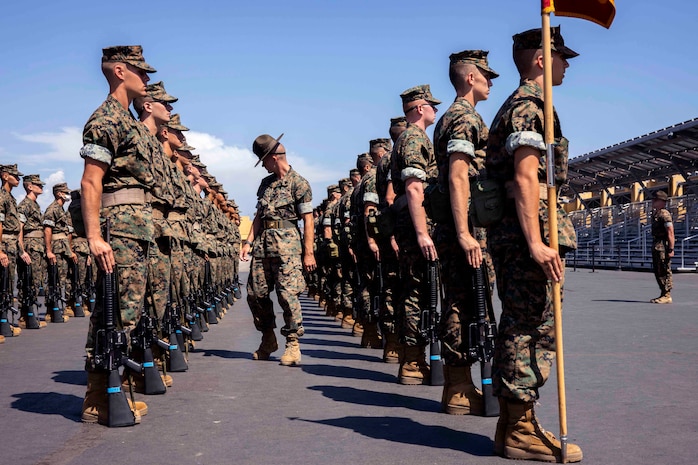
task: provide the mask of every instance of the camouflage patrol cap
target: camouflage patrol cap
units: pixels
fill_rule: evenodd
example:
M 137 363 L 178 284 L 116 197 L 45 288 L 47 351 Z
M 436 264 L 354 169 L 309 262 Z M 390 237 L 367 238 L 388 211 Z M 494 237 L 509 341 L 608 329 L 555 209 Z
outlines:
M 340 188 L 351 187 L 352 184 L 350 178 L 343 178 L 339 180 L 339 182 Z
M 668 200 L 668 196 L 666 192 L 661 190 L 657 190 L 659 191 L 655 191 L 652 196 L 652 199 L 656 199 L 664 201 L 666 201 Z
M 357 156 L 357 160 L 356 164 L 357 170 L 359 170 L 360 175 L 361 173 L 361 166 L 363 166 L 367 163 L 371 165 L 373 164 L 373 159 L 370 155 L 369 153 L 362 153 Z
M 185 141 L 185 144 L 181 147 L 174 149 L 180 152 L 192 152 L 197 149 L 194 149 L 196 148 L 189 145 Z M 190 156 L 192 156 L 191 153 Z
M 53 192 L 54 194 L 61 193 L 67 193 L 67 194 L 71 193 L 71 189 L 68 188 L 67 183 L 58 183 L 53 186 Z
M 431 104 L 437 105 L 443 102 L 433 97 L 431 93 L 429 84 L 425 84 L 423 85 L 419 85 L 408 89 L 401 93 L 400 96 L 402 100 L 403 105 L 417 100 L 425 100 Z
M 145 62 L 142 52 L 142 46 L 138 45 L 133 45 L 129 46 L 115 46 L 103 48 L 102 63 L 115 62 L 121 62 L 130 64 L 149 73 L 153 73 L 157 71 Z
M 20 177 L 24 176 L 24 174 L 20 172 L 19 172 L 17 164 L 9 164 L 5 165 L 0 165 L 0 173 L 6 172 L 11 175 L 18 177 Z
M 206 168 L 206 164 L 205 166 L 200 160 L 200 156 L 199 155 L 195 155 L 190 159 L 190 163 L 195 166 L 201 169 Z
M 405 127 L 407 126 L 406 117 L 404 116 L 398 116 L 400 117 L 395 117 L 390 119 L 390 127 Z
M 327 187 L 327 191 L 328 197 L 333 193 L 341 193 L 339 186 L 336 184 L 332 184 Z
M 352 168 L 349 173 L 350 175 L 350 177 L 354 175 L 359 175 L 361 174 L 358 168 Z
M 519 33 L 513 36 L 513 50 L 525 50 L 538 49 L 542 48 L 542 31 L 541 27 L 536 29 L 532 29 Z M 566 59 L 577 57 L 579 54 L 564 45 L 564 40 L 560 31 L 560 26 L 551 27 L 551 40 L 552 50 L 558 52 Z
M 170 116 L 170 121 L 163 124 L 163 126 L 165 126 L 171 129 L 173 129 L 181 131 L 189 131 L 188 127 L 182 125 L 181 122 L 180 115 L 178 114 L 174 114 Z
M 45 184 L 45 182 L 41 181 L 40 176 L 41 175 L 35 174 L 31 174 L 27 175 L 24 175 L 23 180 L 24 183 L 42 186 L 46 185 Z
M 487 56 L 489 52 L 481 50 L 465 50 L 460 52 L 454 53 L 449 56 L 450 66 L 462 63 L 475 65 L 482 71 L 486 73 L 490 79 L 494 79 L 500 75 L 489 67 Z
M 392 143 L 391 139 L 385 138 L 377 138 L 379 139 L 374 139 L 369 142 L 370 149 L 373 149 L 374 147 L 386 149 L 384 150 L 389 151 L 392 149 Z
M 147 96 L 151 98 L 156 101 L 168 103 L 173 103 L 178 101 L 178 98 L 170 95 L 166 92 L 164 85 L 162 81 L 156 83 L 147 85 L 146 90 Z
M 216 191 L 220 191 L 219 190 L 222 186 L 223 185 L 216 181 L 214 177 L 211 177 L 211 179 L 208 183 L 210 187 L 216 189 Z

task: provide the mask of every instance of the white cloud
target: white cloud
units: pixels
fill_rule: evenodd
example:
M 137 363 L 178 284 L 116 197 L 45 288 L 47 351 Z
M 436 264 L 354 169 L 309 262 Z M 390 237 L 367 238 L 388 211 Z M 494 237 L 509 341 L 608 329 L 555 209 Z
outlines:
M 31 134 L 14 134 L 17 138 L 23 141 L 33 143 L 47 145 L 50 149 L 37 154 L 28 154 L 22 156 L 22 161 L 30 164 L 37 163 L 45 163 L 46 161 L 57 162 L 82 162 L 79 156 L 79 151 L 82 146 L 82 132 L 80 128 L 74 127 L 64 127 L 58 132 L 46 132 Z

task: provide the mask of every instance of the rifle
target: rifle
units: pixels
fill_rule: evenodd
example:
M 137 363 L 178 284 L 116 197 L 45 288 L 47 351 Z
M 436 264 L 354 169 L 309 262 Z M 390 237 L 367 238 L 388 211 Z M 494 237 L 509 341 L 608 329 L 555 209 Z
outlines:
M 65 303 L 62 297 L 58 281 L 58 269 L 57 264 L 53 264 L 49 263 L 48 268 L 48 292 L 46 296 L 46 301 L 47 313 L 51 312 L 51 321 L 54 323 L 63 323 L 64 321 L 63 312 Z
M 186 299 L 187 305 L 187 311 L 185 314 L 185 319 L 189 324 L 191 332 L 191 340 L 196 341 L 203 340 L 202 329 L 203 318 L 202 309 L 198 306 L 195 292 L 190 291 L 190 292 Z
M 42 306 L 38 301 L 33 284 L 32 266 L 26 264 L 22 259 L 17 262 L 18 268 L 18 286 L 22 291 L 21 312 L 24 317 L 27 329 L 39 329 L 40 326 L 35 309 L 37 309 Z
M 174 372 L 183 372 L 188 370 L 188 366 L 186 361 L 183 356 L 181 347 L 185 347 L 184 336 L 191 337 L 192 330 L 181 325 L 181 316 L 179 312 L 179 307 L 172 304 L 172 288 L 171 285 L 164 315 L 162 333 L 168 335 L 170 341 L 168 363 L 169 361 L 169 371 Z
M 72 286 L 72 299 L 74 302 L 74 313 L 75 317 L 86 317 L 83 309 L 84 300 L 84 296 L 81 284 L 79 278 L 79 272 L 78 263 L 71 260 L 71 270 L 70 277 Z
M 430 385 L 437 386 L 443 385 L 445 381 L 444 378 L 443 361 L 441 357 L 440 343 L 438 337 L 438 328 L 441 315 L 438 309 L 439 288 L 438 271 L 438 261 L 428 261 L 427 266 L 427 278 L 428 304 L 426 309 L 422 311 L 420 321 L 420 331 L 422 335 L 430 344 Z
M 383 296 L 383 292 L 384 286 L 382 270 L 382 263 L 377 260 L 376 265 L 374 278 L 372 282 L 373 285 L 371 303 L 370 309 L 367 315 L 367 323 L 372 323 L 378 319 L 380 313 L 381 303 Z
M 363 313 L 361 300 L 359 296 L 360 294 L 360 290 L 363 284 L 361 274 L 359 270 L 358 265 L 355 260 L 354 265 L 354 287 L 352 291 L 352 316 L 355 321 L 358 322 L 360 321 L 360 317 Z
M 7 337 L 13 337 L 14 335 L 11 324 L 8 319 L 9 314 L 12 314 L 12 320 L 18 312 L 12 305 L 12 293 L 9 284 L 9 271 L 8 267 L 0 266 L 0 335 Z
M 90 259 L 90 261 L 86 264 L 85 287 L 85 293 L 87 300 L 88 309 L 91 313 L 94 312 L 95 307 L 96 303 L 96 288 L 95 283 L 93 279 L 93 267 Z
M 239 277 L 238 273 L 234 275 L 232 287 L 234 298 L 238 300 L 242 298 L 242 294 L 241 294 Z
M 211 267 L 210 261 L 206 260 L 204 266 L 204 276 L 203 303 L 206 308 L 206 316 L 209 324 L 218 324 L 218 317 L 215 310 L 216 304 L 215 299 L 216 297 L 212 282 Z
M 108 418 L 107 427 L 130 426 L 135 424 L 135 417 L 121 388 L 122 383 L 119 368 L 123 366 L 137 372 L 142 372 L 142 365 L 128 358 L 126 354 L 128 348 L 127 339 L 125 331 L 117 329 L 116 324 L 118 320 L 119 300 L 116 273 L 107 273 L 101 272 L 101 290 L 102 312 L 99 328 L 96 334 L 94 360 L 95 367 L 108 372 L 107 394 L 108 400 Z M 110 243 L 110 219 L 106 219 L 106 241 Z
M 481 369 L 482 389 L 484 405 L 484 415 L 489 417 L 499 415 L 499 406 L 497 398 L 493 395 L 492 380 L 492 360 L 495 348 L 495 340 L 497 332 L 489 284 L 485 281 L 484 262 L 479 267 L 475 269 L 472 278 L 472 285 L 474 290 L 477 313 L 477 321 L 469 324 L 469 344 L 468 353 L 471 358 L 476 359 L 480 362 Z
M 149 315 L 148 311 L 144 305 L 142 312 L 141 317 L 136 327 L 131 333 L 131 344 L 133 348 L 137 348 L 141 350 L 143 355 L 142 360 L 142 371 L 144 383 L 144 394 L 151 395 L 164 394 L 166 391 L 166 387 L 154 362 L 153 346 L 157 346 L 165 350 L 170 350 L 170 344 L 164 341 L 157 336 L 157 320 Z

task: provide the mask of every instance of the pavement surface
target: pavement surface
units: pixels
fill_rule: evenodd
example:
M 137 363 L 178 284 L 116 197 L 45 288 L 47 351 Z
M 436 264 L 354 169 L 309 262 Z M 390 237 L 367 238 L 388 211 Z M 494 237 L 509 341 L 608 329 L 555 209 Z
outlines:
M 88 319 L 71 318 L 67 324 L 49 324 L 49 328 L 25 332 L 0 347 L 0 464 L 85 465 L 116 463 L 163 464 L 501 464 L 512 462 L 491 455 L 496 419 L 439 414 L 440 387 L 397 385 L 397 366 L 381 363 L 381 350 L 359 348 L 359 341 L 321 310 L 314 301 L 303 297 L 306 333 L 301 341 L 302 367 L 280 367 L 281 348 L 270 361 L 252 361 L 251 354 L 260 343 L 244 296 L 189 354 L 189 372 L 173 373 L 174 385 L 164 396 L 137 396 L 148 403 L 150 412 L 138 426 L 114 429 L 80 423 L 79 416 L 87 378 L 83 370 L 83 348 Z M 583 448 L 585 464 L 695 464 L 698 453 L 692 448 L 698 436 L 698 274 L 675 275 L 674 305 L 654 305 L 647 302 L 658 294 L 652 274 L 617 271 L 568 271 L 564 307 L 564 321 L 569 439 Z M 553 376 L 542 390 L 537 413 L 545 429 L 558 432 L 556 380 Z

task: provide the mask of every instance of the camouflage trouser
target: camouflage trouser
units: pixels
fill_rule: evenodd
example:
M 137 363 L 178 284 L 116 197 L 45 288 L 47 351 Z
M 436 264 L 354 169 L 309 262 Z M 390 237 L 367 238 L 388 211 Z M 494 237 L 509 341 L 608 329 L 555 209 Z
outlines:
M 298 254 L 280 257 L 258 258 L 252 257 L 247 287 L 247 300 L 253 316 L 255 327 L 259 332 L 276 327 L 272 301 L 269 297 L 271 290 L 275 288 L 279 304 L 282 308 L 285 325 L 280 331 L 284 335 L 295 333 L 299 336 L 303 335 L 301 306 L 298 296 L 304 290 L 306 285 L 303 276 L 301 259 Z
M 379 244 L 382 265 L 383 281 L 383 295 L 379 318 L 381 330 L 383 334 L 393 334 L 397 332 L 395 309 L 395 301 L 400 292 L 399 269 L 399 262 L 391 246 L 389 241 Z
M 358 321 L 365 325 L 367 316 L 372 312 L 372 301 L 371 296 L 376 268 L 376 261 L 374 255 L 367 249 L 359 249 L 355 250 L 357 261 L 358 272 L 360 275 L 360 286 L 355 289 L 359 302 L 360 313 L 358 315 Z
M 185 253 L 181 241 L 173 238 L 171 241 L 171 252 L 170 256 L 171 260 L 171 276 L 172 302 L 181 308 L 183 302 L 183 298 L 187 296 L 189 291 L 188 276 L 185 272 Z
M 355 264 L 347 248 L 340 247 L 340 261 L 342 269 L 341 282 L 341 286 L 340 307 L 344 310 L 351 310 L 353 307 L 353 299 L 356 268 Z
M 65 290 L 65 295 L 67 298 L 71 295 L 72 289 L 72 283 L 68 278 L 68 269 L 72 266 L 72 262 L 70 244 L 67 239 L 60 239 L 52 241 L 52 251 L 56 257 L 56 261 L 58 276 L 57 284 L 59 289 L 64 288 Z
M 475 269 L 468 264 L 466 256 L 455 235 L 455 231 L 450 226 L 438 225 L 433 236 L 437 246 L 440 265 L 440 277 L 444 292 L 444 300 L 442 304 L 442 313 L 439 331 L 439 337 L 442 343 L 442 356 L 446 364 L 456 366 L 470 365 L 476 361 L 468 357 L 469 342 L 469 324 L 477 320 L 478 312 L 474 287 Z M 488 289 L 491 290 L 494 283 L 494 271 L 489 254 L 486 249 L 482 249 L 485 274 L 484 278 L 488 281 Z M 483 233 L 477 238 L 481 246 L 487 245 Z
M 46 273 L 46 261 L 45 244 L 43 238 L 24 238 L 24 247 L 26 252 L 30 255 L 31 263 L 33 286 L 33 295 L 38 296 L 39 289 L 45 285 Z
M 18 244 L 18 236 L 11 236 L 7 234 L 2 234 L 2 250 L 7 255 L 9 262 L 6 272 L 9 272 L 8 283 L 9 281 L 9 288 L 12 296 L 15 296 L 15 283 L 17 260 L 22 260 L 18 256 L 19 251 Z
M 413 233 L 404 237 L 397 236 L 400 252 L 400 292 L 397 304 L 395 308 L 399 337 L 408 346 L 424 346 L 426 342 L 420 331 L 421 312 L 426 302 L 427 262 L 417 244 L 416 239 L 412 238 Z
M 163 320 L 169 295 L 171 275 L 171 258 L 170 237 L 160 237 L 156 239 L 156 244 L 150 247 L 148 253 L 148 271 L 150 288 L 146 290 L 146 301 L 150 303 L 149 312 L 151 316 L 155 316 L 159 321 Z
M 653 244 L 652 253 L 653 271 L 662 295 L 670 292 L 673 286 L 671 263 L 671 259 L 666 251 L 668 247 L 668 243 L 664 241 L 658 241 Z
M 192 291 L 197 291 L 202 290 L 203 286 L 203 274 L 205 259 L 201 253 L 196 251 L 192 251 L 191 262 L 190 284 L 193 288 Z
M 146 293 L 146 285 L 148 277 L 149 242 L 113 236 L 111 240 L 111 245 L 117 265 L 117 284 L 119 295 L 119 310 L 116 323 L 118 328 L 123 329 L 128 333 L 135 327 L 140 319 Z M 97 330 L 103 326 L 104 318 L 102 300 L 103 302 L 102 286 L 98 283 L 97 290 L 97 299 L 94 313 L 90 317 L 90 327 L 87 338 L 86 349 L 88 356 L 86 362 L 86 371 L 93 371 L 92 358 L 94 351 L 94 343 Z M 100 270 L 99 275 L 100 284 L 103 274 Z M 127 335 L 127 342 L 131 339 Z
M 548 379 L 555 354 L 554 322 L 552 296 L 552 284 L 548 281 L 542 268 L 531 258 L 529 250 L 525 242 L 502 243 L 492 240 L 490 246 L 496 272 L 498 294 L 502 304 L 502 308 L 493 363 L 493 384 L 495 395 L 527 402 L 535 401 L 539 397 L 538 390 Z

